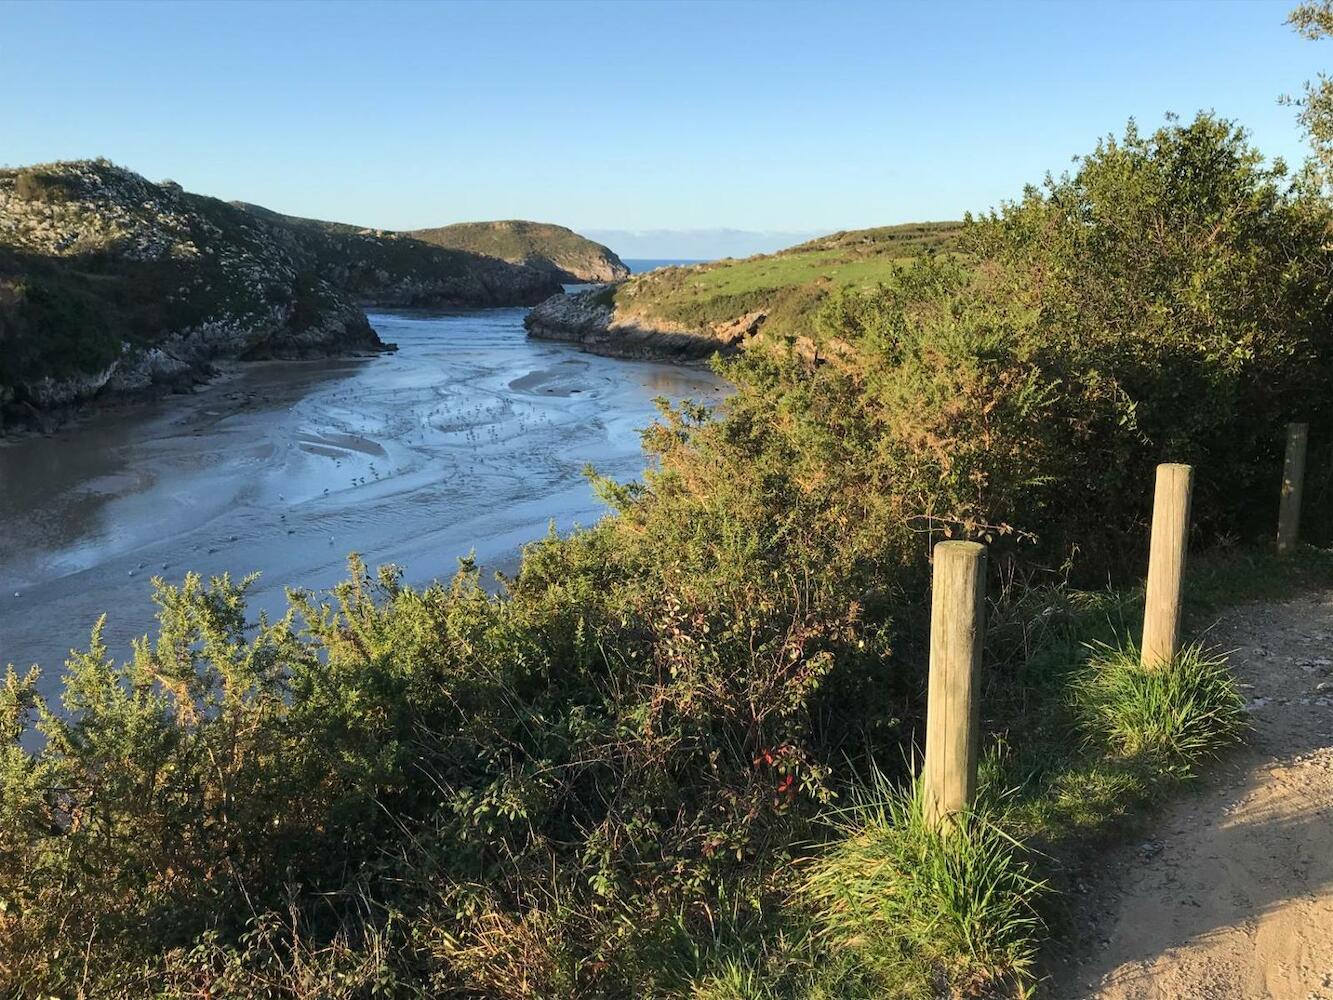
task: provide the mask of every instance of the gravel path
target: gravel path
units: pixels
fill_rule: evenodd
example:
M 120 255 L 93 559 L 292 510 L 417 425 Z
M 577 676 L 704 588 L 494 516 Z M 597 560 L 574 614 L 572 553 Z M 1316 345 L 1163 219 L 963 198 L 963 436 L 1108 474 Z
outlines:
M 1204 786 L 1178 800 L 1160 819 L 1151 838 L 1111 852 L 1098 866 L 1076 918 L 1078 954 L 1055 969 L 1047 996 L 1115 1000 L 1233 1000 L 1253 998 L 1333 1000 L 1333 596 L 1331 592 L 1278 603 L 1249 605 L 1229 612 L 1207 636 L 1211 644 L 1234 651 L 1231 661 L 1246 689 L 1255 730 L 1248 747 L 1227 760 Z

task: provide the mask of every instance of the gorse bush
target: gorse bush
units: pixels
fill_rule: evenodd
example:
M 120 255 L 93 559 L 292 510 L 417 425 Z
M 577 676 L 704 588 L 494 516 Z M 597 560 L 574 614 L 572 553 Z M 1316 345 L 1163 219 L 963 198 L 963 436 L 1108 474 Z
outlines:
M 552 540 L 536 547 L 511 600 L 489 597 L 467 569 L 451 584 L 418 592 L 400 587 L 392 570 L 370 579 L 359 564 L 328 605 L 294 593 L 289 615 L 246 629 L 243 583 L 189 577 L 181 588 L 158 585 L 160 633 L 123 666 L 108 658 L 96 629 L 89 650 L 71 661 L 60 715 L 40 703 L 29 679 L 11 672 L 6 692 L 0 880 L 5 968 L 18 986 L 77 984 L 90 960 L 101 970 L 103 988 L 128 994 L 201 976 L 248 996 L 275 962 L 317 974 L 310 957 L 352 965 L 378 940 L 394 971 L 358 969 L 369 980 L 411 972 L 414 988 L 509 996 L 560 995 L 632 982 L 645 943 L 703 920 L 720 886 L 756 862 L 774 866 L 789 850 L 793 815 L 826 798 L 825 774 L 798 737 L 808 725 L 804 695 L 824 670 L 799 622 L 767 638 L 756 615 L 690 605 L 677 593 L 658 594 L 645 613 L 606 604 L 578 585 L 579 548 Z M 33 755 L 15 745 L 34 710 L 46 745 Z M 396 915 L 406 912 L 430 934 L 405 939 Z M 539 574 L 556 571 L 571 587 L 538 587 Z M 582 542 L 601 561 L 595 532 Z M 50 947 L 66 939 L 83 942 L 79 950 Z
M 1031 969 L 1035 878 L 1000 822 L 978 819 L 956 838 L 932 838 L 904 792 L 859 789 L 854 775 L 878 768 L 906 787 L 905 751 L 920 734 L 928 546 L 944 535 L 989 540 L 994 573 L 1010 579 L 1137 574 L 1154 464 L 1168 458 L 1197 464 L 1200 539 L 1246 532 L 1274 501 L 1282 422 L 1297 414 L 1326 430 L 1330 353 L 1328 209 L 1300 180 L 1262 163 L 1233 126 L 1208 117 L 1103 144 L 1074 171 L 965 229 L 963 251 L 928 252 L 873 291 L 840 295 L 801 336 L 773 336 L 722 368 L 736 386 L 721 415 L 689 403 L 669 408 L 643 438 L 652 462 L 641 483 L 594 482 L 616 513 L 593 528 L 529 545 L 517 575 L 489 594 L 470 563 L 449 583 L 416 590 L 353 562 L 350 579 L 325 598 L 294 591 L 280 620 L 251 619 L 244 581 L 157 583 L 160 630 L 119 664 L 96 632 L 68 667 L 61 711 L 37 698 L 35 676 L 9 672 L 0 702 L 0 989 L 15 995 L 221 997 L 884 996 L 1016 987 Z M 1134 782 L 1067 747 L 1077 730 L 1030 715 L 1052 705 L 1061 723 L 1083 669 L 1061 629 L 1029 624 L 1065 613 L 1043 596 L 995 615 L 991 696 L 1005 715 L 987 767 L 1023 786 L 1006 816 L 1033 837 L 1093 825 Z M 1083 689 L 1084 731 L 1103 743 L 1102 761 L 1169 752 L 1187 766 L 1231 731 L 1236 715 L 1221 669 L 1196 657 L 1175 687 L 1151 691 L 1108 669 Z M 1048 761 L 1023 760 L 1022 743 L 1041 741 Z
M 1027 336 L 1046 348 L 1069 406 L 1066 427 L 1050 419 L 1044 433 L 1061 438 L 1060 512 L 1048 540 L 1106 560 L 1143 509 L 1152 463 L 1182 461 L 1198 468 L 1194 513 L 1204 534 L 1250 533 L 1271 519 L 1273 462 L 1286 421 L 1301 418 L 1322 432 L 1331 426 L 1325 393 L 1331 370 L 1329 212 L 1308 174 L 1289 176 L 1281 162 L 1267 165 L 1236 125 L 1203 115 L 1189 125 L 1173 123 L 1144 136 L 1132 124 L 1122 139 L 1106 139 L 1073 173 L 1028 190 L 1023 199 L 971 224 L 963 243 L 979 258 L 978 280 L 1030 319 Z

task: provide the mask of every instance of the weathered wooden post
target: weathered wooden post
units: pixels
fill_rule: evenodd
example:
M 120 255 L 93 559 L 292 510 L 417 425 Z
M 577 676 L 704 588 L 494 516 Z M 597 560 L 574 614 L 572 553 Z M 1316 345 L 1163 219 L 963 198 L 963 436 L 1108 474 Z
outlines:
M 1157 466 L 1140 665 L 1147 670 L 1168 666 L 1177 652 L 1180 632 L 1181 602 L 1190 516 L 1193 467 L 1181 464 L 1162 464 Z
M 925 763 L 923 777 L 926 822 L 943 832 L 950 826 L 949 818 L 972 807 L 977 773 L 981 655 L 984 625 L 986 546 L 975 542 L 944 541 L 934 547 Z
M 1277 546 L 1278 553 L 1286 553 L 1294 547 L 1298 539 L 1308 434 L 1308 425 L 1304 423 L 1289 423 L 1287 427 L 1287 440 L 1280 500 Z

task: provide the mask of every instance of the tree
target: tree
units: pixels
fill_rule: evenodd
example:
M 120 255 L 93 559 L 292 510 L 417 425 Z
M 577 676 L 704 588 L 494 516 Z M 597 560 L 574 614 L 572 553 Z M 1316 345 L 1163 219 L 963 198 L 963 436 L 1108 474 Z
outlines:
M 1299 119 L 1309 138 L 1315 158 L 1316 167 L 1325 183 L 1333 181 L 1333 79 L 1321 73 L 1316 81 L 1306 83 L 1304 96 L 1300 98 L 1283 97 L 1283 102 L 1299 108 Z M 1308 0 L 1294 8 L 1287 21 L 1300 34 L 1311 41 L 1333 37 L 1333 0 Z

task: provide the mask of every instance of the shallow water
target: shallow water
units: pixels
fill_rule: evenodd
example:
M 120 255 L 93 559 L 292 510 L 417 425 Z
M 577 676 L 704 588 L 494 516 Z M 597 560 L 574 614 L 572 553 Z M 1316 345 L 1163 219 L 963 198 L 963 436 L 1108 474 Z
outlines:
M 106 611 L 108 644 L 118 656 L 152 625 L 149 578 L 157 574 L 176 582 L 190 569 L 206 574 L 262 572 L 252 607 L 282 608 L 284 585 L 324 588 L 344 577 L 346 553 L 357 550 L 372 564 L 399 563 L 413 583 L 451 575 L 470 549 L 485 567 L 513 570 L 522 544 L 543 534 L 551 520 L 562 530 L 593 522 L 606 512 L 580 473 L 587 462 L 619 480 L 640 476 L 645 464 L 638 433 L 654 418 L 653 397 L 720 401 L 726 385 L 706 370 L 602 358 L 524 336 L 521 308 L 452 314 L 373 314 L 372 324 L 399 352 L 370 359 L 245 365 L 195 394 L 120 413 L 104 414 L 49 437 L 32 437 L 0 445 L 0 664 L 42 664 L 47 692 L 71 646 L 85 646 L 90 625 Z

